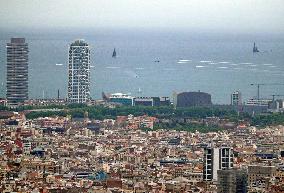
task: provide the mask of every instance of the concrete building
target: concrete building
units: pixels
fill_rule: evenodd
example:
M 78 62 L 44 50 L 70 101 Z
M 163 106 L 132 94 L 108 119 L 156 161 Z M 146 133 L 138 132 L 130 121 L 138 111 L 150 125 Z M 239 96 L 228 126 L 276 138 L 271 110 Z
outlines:
M 11 42 L 7 44 L 6 49 L 7 47 L 7 90 L 6 94 L 8 106 L 15 107 L 21 104 L 26 100 L 28 99 L 28 52 L 29 52 L 28 48 L 28 44 L 26 43 L 24 38 L 11 38 Z
M 272 102 L 272 99 L 249 99 L 246 103 L 247 106 L 261 106 L 268 107 L 269 103 Z
M 134 106 L 168 106 L 170 105 L 170 101 L 169 97 L 136 97 L 134 100 Z
M 220 193 L 246 193 L 247 191 L 247 175 L 246 171 L 238 169 L 227 169 L 223 170 L 218 170 L 218 179 L 217 192 Z
M 241 92 L 240 91 L 236 91 L 232 93 L 231 96 L 231 105 L 237 106 L 242 105 L 242 101 Z
M 214 148 L 210 147 L 206 147 L 204 150 L 203 172 L 203 180 L 206 181 L 217 181 L 217 172 L 218 170 L 229 169 L 233 167 L 233 151 L 231 148 L 227 147 Z
M 271 112 L 283 112 L 284 110 L 284 100 L 280 99 L 276 99 L 278 100 L 274 100 L 270 102 L 269 102 L 268 106 L 268 110 Z
M 270 179 L 271 179 L 275 176 L 276 172 L 276 167 L 274 166 L 265 166 L 255 165 L 251 165 L 249 166 L 248 167 L 248 185 L 251 187 L 260 187 L 265 188 L 268 186 Z
M 71 103 L 85 103 L 89 101 L 90 99 L 90 52 L 89 45 L 83 40 L 77 40 L 69 46 L 69 58 L 68 79 L 68 102 Z
M 7 105 L 7 100 L 4 98 L 0 98 L 0 105 L 5 106 Z
M 134 97 L 131 96 L 127 94 L 119 93 L 114 93 L 110 95 L 109 98 L 109 102 L 118 103 L 123 105 L 132 106 L 134 105 Z
M 173 105 L 176 107 L 185 107 L 202 106 L 208 106 L 212 105 L 211 99 L 211 95 L 207 93 L 201 92 L 183 92 L 176 95 L 176 99 L 173 100 L 177 103 Z
M 153 97 L 136 97 L 134 100 L 134 106 L 154 106 L 154 102 L 155 102 Z

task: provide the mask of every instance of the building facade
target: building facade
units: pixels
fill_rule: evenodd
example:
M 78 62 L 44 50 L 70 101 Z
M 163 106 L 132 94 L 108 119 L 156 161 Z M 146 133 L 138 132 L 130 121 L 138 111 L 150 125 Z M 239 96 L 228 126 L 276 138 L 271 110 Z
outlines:
M 231 105 L 237 106 L 242 105 L 242 101 L 241 92 L 240 91 L 236 91 L 232 93 L 231 96 Z
M 262 188 L 264 189 L 268 187 L 270 179 L 271 179 L 275 176 L 276 172 L 276 167 L 274 166 L 253 165 L 252 165 L 249 165 L 248 168 L 248 185 L 250 189 L 258 188 Z
M 168 106 L 170 105 L 170 101 L 169 97 L 135 97 L 134 102 L 134 106 Z
M 6 49 L 7 47 L 7 85 L 7 93 L 6 91 L 7 104 L 12 107 L 15 107 L 21 104 L 26 100 L 28 99 L 28 54 L 29 50 L 28 49 L 28 45 L 25 41 L 25 38 L 11 38 L 11 42 L 7 44 Z
M 121 104 L 121 105 L 132 106 L 134 105 L 134 97 L 131 96 L 127 94 L 119 93 L 115 93 L 111 94 L 109 98 L 109 102 Z
M 218 179 L 217 192 L 220 193 L 247 193 L 247 175 L 246 171 L 238 169 L 226 169 L 224 170 L 218 170 Z
M 69 46 L 69 52 L 68 85 L 68 102 L 71 103 L 85 103 L 89 101 L 90 99 L 90 52 L 89 45 L 83 40 L 77 40 Z
M 270 102 L 271 104 L 272 100 L 273 99 L 249 99 L 246 103 L 247 106 L 261 106 L 268 107 L 269 105 Z
M 212 105 L 211 99 L 211 95 L 207 93 L 201 92 L 183 92 L 176 95 L 176 99 L 173 100 L 177 103 L 173 105 L 176 107 L 186 107 L 203 106 L 208 106 Z
M 217 148 L 207 147 L 204 149 L 203 174 L 203 180 L 206 181 L 217 181 L 217 172 L 218 170 L 229 169 L 233 167 L 233 150 L 229 147 L 223 147 Z

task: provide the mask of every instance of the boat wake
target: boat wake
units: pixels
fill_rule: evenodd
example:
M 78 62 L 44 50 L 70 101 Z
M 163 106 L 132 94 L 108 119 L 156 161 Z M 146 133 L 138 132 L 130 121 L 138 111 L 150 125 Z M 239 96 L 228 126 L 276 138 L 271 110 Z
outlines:
M 181 59 L 177 62 L 189 62 L 193 60 Z
M 205 68 L 207 66 L 198 65 L 194 67 L 198 68 Z
M 109 66 L 105 68 L 109 69 L 119 69 L 121 67 L 111 66 Z

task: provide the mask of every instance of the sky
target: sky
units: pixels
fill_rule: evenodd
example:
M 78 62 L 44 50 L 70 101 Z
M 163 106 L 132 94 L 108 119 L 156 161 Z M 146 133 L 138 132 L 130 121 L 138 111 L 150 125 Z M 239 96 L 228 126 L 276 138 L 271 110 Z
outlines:
M 197 30 L 255 32 L 253 31 L 266 32 L 284 32 L 284 0 L 0 0 L 0 25 L 1 29 L 15 29 L 28 28 L 37 29 L 72 28 L 157 28 Z

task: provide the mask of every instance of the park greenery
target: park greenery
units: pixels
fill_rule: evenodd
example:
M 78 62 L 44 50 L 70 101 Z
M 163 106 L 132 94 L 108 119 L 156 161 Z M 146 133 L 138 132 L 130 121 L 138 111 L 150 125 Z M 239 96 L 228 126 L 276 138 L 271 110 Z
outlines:
M 271 125 L 284 125 L 284 113 L 273 113 L 269 114 L 264 114 L 266 115 L 261 114 L 254 116 L 251 119 L 251 124 L 256 126 L 263 127 Z
M 224 110 L 217 108 L 202 107 L 180 108 L 175 109 L 171 106 L 152 107 L 144 106 L 137 106 L 133 107 L 129 106 L 120 106 L 115 108 L 111 108 L 100 106 L 93 106 L 79 105 L 71 104 L 73 105 L 68 105 L 64 107 L 60 107 L 55 110 L 50 109 L 50 111 L 45 111 L 44 109 L 41 111 L 32 111 L 27 114 L 27 118 L 33 118 L 49 116 L 63 116 L 70 115 L 74 118 L 83 118 L 88 112 L 88 117 L 101 120 L 107 118 L 115 118 L 118 116 L 125 116 L 131 114 L 135 116 L 140 116 L 144 115 L 153 116 L 160 118 L 168 118 L 168 119 L 185 117 L 196 118 L 203 118 L 215 116 L 218 117 L 232 119 L 239 117 L 236 112 L 231 110 Z M 26 108 L 19 109 L 19 111 L 30 110 L 30 107 L 24 107 Z
M 32 119 L 40 117 L 61 116 L 70 116 L 73 118 L 84 118 L 87 114 L 89 118 L 101 120 L 110 118 L 114 119 L 118 116 L 125 116 L 131 114 L 135 116 L 141 116 L 143 115 L 154 116 L 160 119 L 177 119 L 182 118 L 203 119 L 207 117 L 217 117 L 237 123 L 238 121 L 243 120 L 250 122 L 254 126 L 264 127 L 270 125 L 275 125 L 284 124 L 284 113 L 274 113 L 260 114 L 252 116 L 246 113 L 238 113 L 230 108 L 222 108 L 214 106 L 210 107 L 199 107 L 177 108 L 176 109 L 171 106 L 150 107 L 146 106 L 121 106 L 114 108 L 99 106 L 88 106 L 84 104 L 71 104 L 64 106 L 54 105 L 38 107 L 28 106 L 24 106 L 17 109 L 10 109 L 0 105 L 0 110 L 13 111 L 27 111 L 26 116 L 28 119 Z M 197 128 L 204 131 L 209 130 L 217 131 L 221 130 L 221 128 L 197 124 L 199 125 L 175 123 L 170 125 L 159 123 L 155 125 L 155 129 L 166 128 L 172 129 L 193 131 Z

